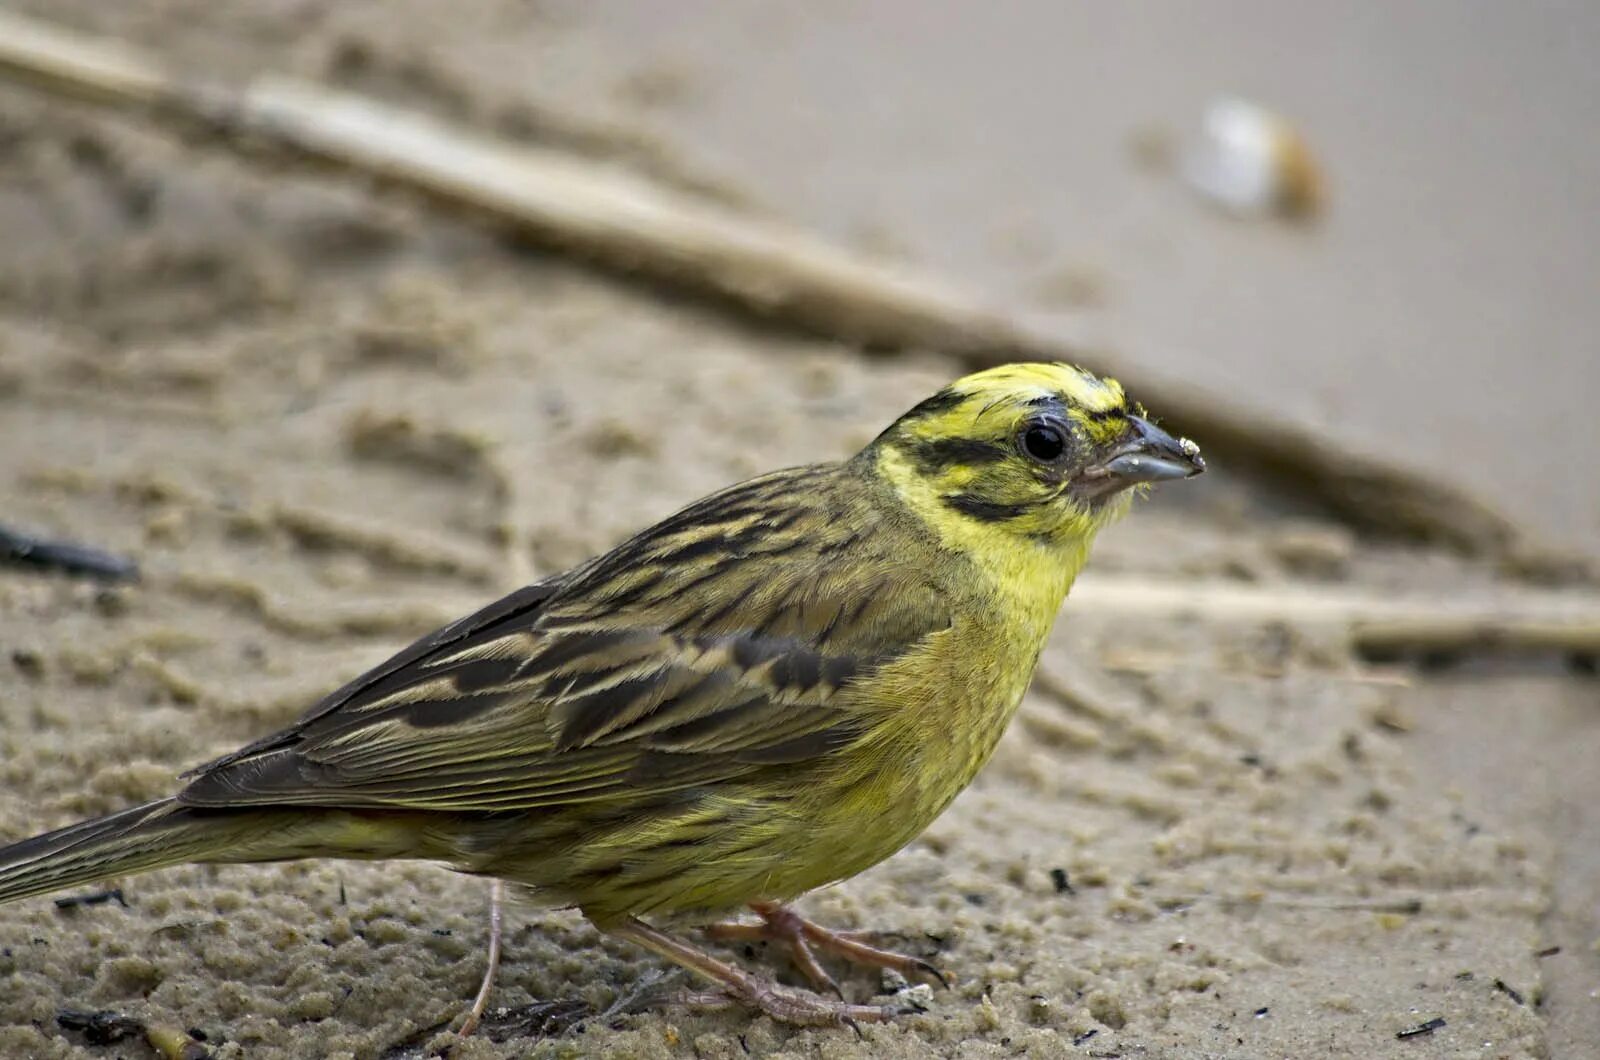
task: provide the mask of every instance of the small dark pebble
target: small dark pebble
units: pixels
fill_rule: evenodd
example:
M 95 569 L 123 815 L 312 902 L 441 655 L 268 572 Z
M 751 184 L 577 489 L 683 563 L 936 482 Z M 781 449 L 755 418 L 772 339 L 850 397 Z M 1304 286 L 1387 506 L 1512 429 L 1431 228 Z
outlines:
M 127 594 L 124 590 L 108 587 L 98 589 L 94 596 L 94 608 L 102 617 L 115 618 L 126 615 L 130 608 L 130 602 Z
M 1397 1032 L 1396 1037 L 1399 1041 L 1431 1034 L 1435 1031 L 1444 1028 L 1447 1024 L 1443 1018 L 1436 1017 L 1416 1026 Z
M 983 906 L 987 901 L 986 896 L 978 893 L 966 893 L 964 897 L 967 903 L 973 906 Z
M 1078 1046 L 1086 1043 L 1098 1035 L 1098 1029 L 1090 1029 L 1073 1038 L 1073 1045 Z
M 432 935 L 439 937 L 451 937 L 453 933 L 451 929 L 437 928 L 432 930 Z
M 1454 978 L 1458 981 L 1466 982 L 1471 981 L 1476 977 L 1472 971 L 1464 971 L 1456 974 Z
M 1506 984 L 1503 980 L 1496 978 L 1493 984 L 1495 988 L 1505 994 L 1512 1000 L 1519 1005 L 1523 1005 L 1525 1002 L 1524 997 L 1520 992 Z
M 130 907 L 120 887 L 77 895 L 70 895 L 54 899 L 55 907 L 62 910 L 71 908 L 95 906 L 114 901 L 125 909 Z
M 30 649 L 14 649 L 11 654 L 12 663 L 20 673 L 31 679 L 36 679 L 42 675 L 43 669 L 43 661 L 39 653 Z
M 1269 1007 L 1264 1006 L 1254 1011 L 1253 1015 L 1257 1018 L 1263 1018 L 1269 1015 L 1270 1010 Z
M 1057 867 L 1051 869 L 1049 874 L 1057 894 L 1075 894 L 1076 892 L 1065 869 Z
M 1537 958 L 1544 958 L 1556 955 L 1562 952 L 1562 947 L 1557 945 L 1538 951 L 1533 955 Z

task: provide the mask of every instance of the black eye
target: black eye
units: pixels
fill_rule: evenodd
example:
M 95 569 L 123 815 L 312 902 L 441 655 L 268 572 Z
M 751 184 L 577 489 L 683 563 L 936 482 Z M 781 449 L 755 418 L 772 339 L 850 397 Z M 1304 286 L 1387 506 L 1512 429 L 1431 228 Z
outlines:
M 1050 424 L 1034 424 L 1027 427 L 1021 435 L 1020 444 L 1024 453 L 1031 458 L 1044 463 L 1055 462 L 1066 449 L 1067 444 L 1065 435 L 1061 428 Z

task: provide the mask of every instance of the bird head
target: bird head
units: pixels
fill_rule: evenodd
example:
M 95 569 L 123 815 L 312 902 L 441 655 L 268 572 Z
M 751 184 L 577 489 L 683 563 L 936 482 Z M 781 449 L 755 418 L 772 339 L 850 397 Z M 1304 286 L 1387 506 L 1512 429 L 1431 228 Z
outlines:
M 1140 406 L 1128 400 L 1119 384 L 1065 364 L 1023 363 L 996 367 L 961 378 L 905 413 L 863 452 L 913 508 L 943 534 L 969 542 L 977 535 L 994 542 L 994 532 L 1013 534 L 1040 544 L 1083 545 L 1102 526 L 1127 510 L 1132 496 L 1154 482 L 1192 477 L 1205 469 L 1196 444 L 1175 438 L 1155 425 Z

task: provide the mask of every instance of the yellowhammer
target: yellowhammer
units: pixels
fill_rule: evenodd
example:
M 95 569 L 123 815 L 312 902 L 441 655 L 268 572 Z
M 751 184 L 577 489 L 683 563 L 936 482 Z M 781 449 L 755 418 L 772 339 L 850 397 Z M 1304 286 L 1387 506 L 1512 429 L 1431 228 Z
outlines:
M 700 918 L 749 906 L 764 918 L 762 927 L 723 926 L 720 934 L 782 940 L 818 986 L 832 985 L 812 951 L 915 973 L 930 967 L 804 920 L 782 903 L 877 864 L 914 838 L 963 790 L 991 754 L 1027 687 L 1044 640 L 1098 530 L 1128 509 L 1133 486 L 1200 473 L 1198 447 L 1158 430 L 1114 383 L 1060 364 L 1012 364 L 965 377 L 915 406 L 848 461 L 776 471 L 712 494 L 583 565 L 522 589 L 423 639 L 329 695 L 292 726 L 191 772 L 175 796 L 0 848 L 0 903 L 179 862 L 255 862 L 314 857 L 426 859 L 514 884 L 535 902 L 576 907 L 600 930 L 635 942 L 711 981 L 723 995 L 789 1022 L 821 1024 L 883 1018 L 893 1010 L 792 990 L 720 960 L 642 918 Z

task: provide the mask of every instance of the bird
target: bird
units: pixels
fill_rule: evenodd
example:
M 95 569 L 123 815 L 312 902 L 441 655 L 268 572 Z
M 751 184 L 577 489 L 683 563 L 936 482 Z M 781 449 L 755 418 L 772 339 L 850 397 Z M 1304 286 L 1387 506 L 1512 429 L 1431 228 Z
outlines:
M 892 1018 L 899 1008 L 847 1002 L 816 955 L 941 979 L 933 965 L 803 918 L 790 904 L 805 893 L 858 874 L 909 844 L 966 788 L 994 750 L 1026 691 L 1045 641 L 1097 534 L 1154 483 L 1199 475 L 1205 466 L 1195 442 L 1168 434 L 1116 381 L 1061 362 L 996 365 L 956 380 L 908 410 L 850 458 L 766 473 L 709 495 L 578 566 L 526 586 L 423 638 L 324 697 L 290 726 L 185 773 L 175 795 L 0 847 L 0 903 L 182 863 L 243 863 L 315 858 L 427 860 L 494 881 L 543 906 L 575 908 L 601 932 L 629 941 L 707 981 L 700 1002 L 741 1005 L 789 1024 L 826 1026 Z M 707 925 L 710 937 L 781 942 L 816 990 L 793 987 L 725 960 L 683 937 L 678 924 Z M 718 918 L 752 909 L 761 923 L 722 922 Z

